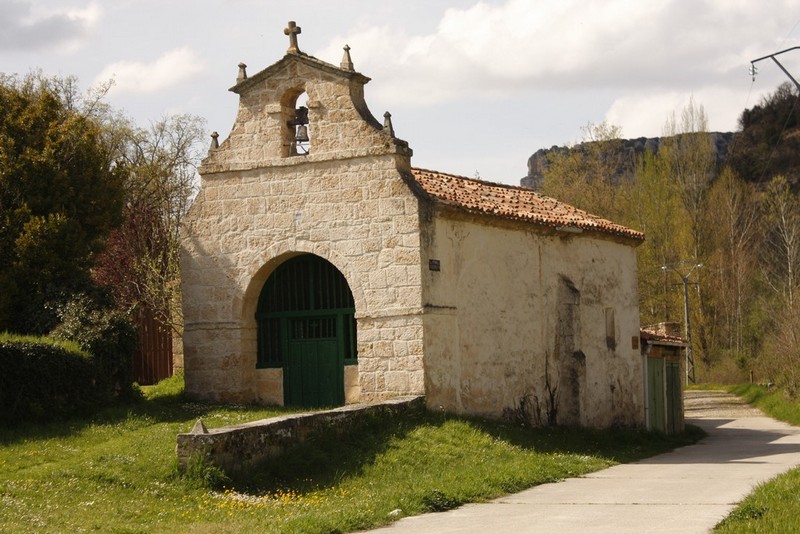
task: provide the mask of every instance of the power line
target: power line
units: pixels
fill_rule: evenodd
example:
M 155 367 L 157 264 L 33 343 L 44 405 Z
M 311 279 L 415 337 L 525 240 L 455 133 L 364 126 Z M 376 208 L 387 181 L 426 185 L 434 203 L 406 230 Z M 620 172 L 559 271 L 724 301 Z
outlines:
M 798 91 L 798 95 L 793 104 L 792 108 L 785 121 L 783 127 L 776 143 L 772 148 L 770 155 L 764 165 L 759 181 L 761 181 L 766 174 L 769 164 L 776 152 L 778 146 L 781 142 L 786 131 L 790 120 L 794 113 L 798 100 L 800 100 L 800 84 L 778 60 L 776 56 L 795 50 L 800 49 L 800 46 L 795 46 L 751 61 L 750 72 L 754 80 L 758 70 L 754 63 L 767 59 L 772 59 L 775 64 L 787 75 L 794 84 Z

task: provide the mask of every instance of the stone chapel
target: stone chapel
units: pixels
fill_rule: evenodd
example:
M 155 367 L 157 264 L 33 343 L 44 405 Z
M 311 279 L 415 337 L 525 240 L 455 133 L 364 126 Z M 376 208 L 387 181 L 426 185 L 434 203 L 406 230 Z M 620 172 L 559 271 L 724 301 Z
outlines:
M 643 239 L 643 234 L 529 190 L 412 167 L 409 144 L 395 136 L 388 112 L 382 124 L 370 113 L 363 95 L 368 78 L 354 69 L 348 46 L 338 67 L 301 52 L 296 41 L 300 29 L 292 22 L 286 30 L 291 45 L 282 59 L 250 77 L 242 63 L 232 91 L 239 96 L 239 109 L 228 138 L 219 143 L 215 133 L 207 158 L 201 163 L 201 189 L 186 219 L 182 241 L 182 276 L 186 393 L 197 399 L 319 407 L 423 394 L 430 409 L 498 418 L 525 409 L 547 415 L 552 422 L 597 427 L 644 424 L 643 364 L 640 352 L 635 248 Z

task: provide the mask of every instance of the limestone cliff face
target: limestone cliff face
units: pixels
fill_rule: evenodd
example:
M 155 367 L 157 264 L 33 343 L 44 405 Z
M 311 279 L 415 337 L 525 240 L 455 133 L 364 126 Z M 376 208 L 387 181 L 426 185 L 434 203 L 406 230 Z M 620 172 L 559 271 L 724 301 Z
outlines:
M 536 151 L 528 159 L 528 175 L 520 180 L 520 185 L 537 190 L 541 189 L 544 174 L 552 157 L 556 155 L 565 155 L 572 151 L 584 151 L 590 143 L 581 143 L 571 147 L 561 146 L 553 146 L 549 149 L 543 148 Z M 621 163 L 616 173 L 617 177 L 628 176 L 634 172 L 637 158 L 646 152 L 657 153 L 666 139 L 661 137 L 651 138 L 639 137 L 641 138 L 622 140 L 619 157 L 615 159 Z M 709 141 L 715 151 L 718 165 L 726 160 L 728 153 L 728 148 L 735 134 L 731 132 L 709 132 Z

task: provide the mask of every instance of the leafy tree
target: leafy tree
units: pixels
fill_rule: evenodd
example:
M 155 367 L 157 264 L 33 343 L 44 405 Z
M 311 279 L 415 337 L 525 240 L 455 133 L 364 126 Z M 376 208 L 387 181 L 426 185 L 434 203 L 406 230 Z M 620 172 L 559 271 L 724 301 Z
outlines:
M 101 256 L 94 278 L 113 293 L 119 306 L 129 308 L 141 305 L 152 311 L 160 322 L 180 332 L 181 328 L 179 243 L 181 223 L 195 192 L 196 165 L 201 156 L 201 140 L 205 135 L 204 120 L 188 115 L 176 115 L 158 121 L 145 130 L 130 126 L 125 137 L 124 163 L 129 172 L 125 187 L 124 223 L 110 235 L 107 251 Z
M 666 136 L 659 154 L 668 161 L 671 177 L 677 182 L 679 195 L 685 209 L 692 241 L 690 252 L 692 261 L 701 261 L 706 251 L 705 242 L 708 230 L 703 223 L 707 193 L 716 174 L 716 155 L 707 131 L 707 117 L 702 105 L 696 105 L 691 99 L 689 103 L 682 111 L 680 121 L 673 115 L 666 123 L 664 131 Z
M 552 154 L 545 170 L 542 191 L 545 194 L 574 205 L 591 213 L 614 220 L 622 220 L 625 209 L 627 188 L 617 186 L 622 182 L 629 179 L 624 170 L 633 168 L 635 164 L 624 151 L 620 127 L 603 122 L 599 124 L 588 123 L 584 129 L 584 141 L 566 152 Z
M 797 91 L 793 85 L 787 82 L 779 86 L 774 93 L 766 97 L 757 105 L 750 109 L 744 110 L 739 120 L 741 130 L 736 136 L 730 152 L 730 165 L 746 180 L 761 183 L 769 182 L 775 175 L 785 175 L 796 183 L 800 175 L 800 160 L 796 157 L 800 150 L 800 139 L 795 133 L 800 124 L 800 108 Z
M 0 75 L 0 252 L 0 328 L 23 333 L 44 333 L 55 325 L 57 304 L 67 301 L 69 296 L 91 286 L 89 271 L 95 256 L 103 248 L 106 236 L 120 222 L 126 169 L 113 165 L 114 151 L 105 141 L 103 127 L 96 117 L 98 95 L 80 96 L 73 79 L 49 79 L 36 74 L 21 79 Z
M 800 200 L 791 190 L 790 184 L 785 176 L 779 175 L 772 179 L 766 188 L 763 202 L 762 233 L 764 237 L 763 243 L 767 260 L 763 262 L 766 278 L 772 288 L 790 308 L 795 305 L 797 288 L 800 284 Z
M 651 152 L 645 152 L 637 167 L 636 179 L 631 191 L 631 203 L 626 223 L 644 232 L 647 239 L 637 248 L 640 311 L 642 324 L 653 324 L 665 321 L 673 321 L 683 317 L 683 307 L 678 292 L 674 291 L 674 274 L 664 270 L 662 266 L 673 264 L 685 257 L 681 247 L 687 240 L 687 228 L 681 223 L 685 219 L 683 206 L 679 198 L 677 183 L 671 177 L 669 163 Z
M 706 226 L 716 230 L 711 234 L 710 253 L 704 270 L 711 276 L 705 276 L 709 324 L 713 344 L 722 352 L 741 364 L 753 355 L 753 346 L 746 346 L 748 316 L 756 297 L 752 289 L 754 279 L 757 274 L 757 263 L 756 250 L 758 231 L 758 215 L 755 195 L 752 188 L 729 168 L 725 168 L 709 191 L 708 207 L 705 212 Z
M 683 205 L 683 219 L 680 223 L 688 229 L 689 242 L 681 243 L 680 250 L 685 254 L 682 259 L 693 264 L 705 263 L 711 252 L 709 237 L 713 228 L 705 224 L 709 190 L 717 172 L 716 152 L 707 131 L 707 118 L 702 105 L 696 105 L 692 99 L 681 112 L 679 121 L 673 113 L 664 128 L 665 137 L 658 155 L 663 158 L 668 166 L 671 178 L 676 182 L 679 199 Z M 698 305 L 693 307 L 691 320 L 697 334 L 691 341 L 700 346 L 692 348 L 704 361 L 708 361 L 710 345 L 712 341 L 706 314 L 704 270 L 700 270 L 698 274 L 697 299 Z
M 776 331 L 766 339 L 763 353 L 759 359 L 767 378 L 771 380 L 786 391 L 790 397 L 796 398 L 800 390 L 800 303 L 796 302 L 793 306 L 785 308 Z
M 800 391 L 796 354 L 799 321 L 800 255 L 800 161 L 797 156 L 800 151 L 800 109 L 796 89 L 785 83 L 758 105 L 742 113 L 741 128 L 728 149 L 730 168 L 720 168 L 712 138 L 707 132 L 705 109 L 692 101 L 668 120 L 657 152 L 645 152 L 632 168 L 614 127 L 587 125 L 584 142 L 564 151 L 551 150 L 542 185 L 545 193 L 645 232 L 646 239 L 637 250 L 641 323 L 683 320 L 682 284 L 675 274 L 661 267 L 685 261 L 687 266 L 702 263 L 705 267 L 693 271 L 690 290 L 695 360 L 705 379 L 741 379 L 746 368 L 768 371 L 768 376 L 791 391 Z

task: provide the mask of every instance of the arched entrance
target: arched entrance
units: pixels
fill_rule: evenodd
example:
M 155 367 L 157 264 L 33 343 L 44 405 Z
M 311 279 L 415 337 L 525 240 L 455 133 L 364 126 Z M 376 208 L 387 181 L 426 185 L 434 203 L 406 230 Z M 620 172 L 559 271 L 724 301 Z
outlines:
M 352 293 L 342 273 L 332 264 L 323 258 L 310 254 L 304 254 L 288 260 L 279 266 L 266 281 L 259 297 L 256 315 L 258 326 L 258 367 L 279 367 L 283 369 L 284 403 L 288 405 L 309 407 L 344 405 L 344 365 L 356 363 L 356 327 L 354 317 L 355 308 Z

